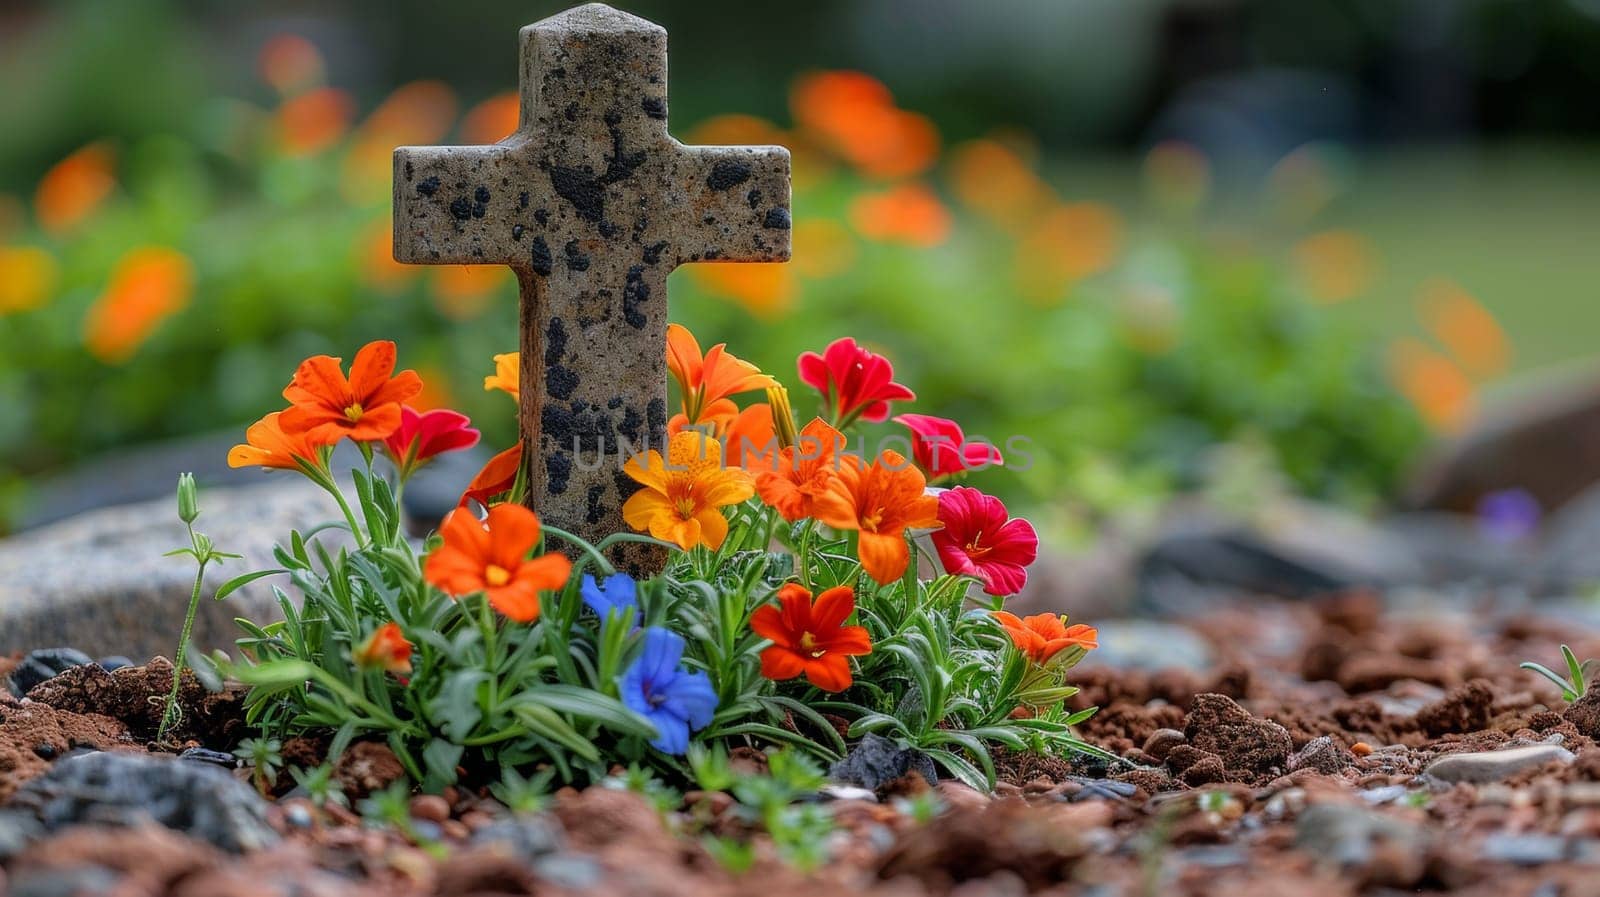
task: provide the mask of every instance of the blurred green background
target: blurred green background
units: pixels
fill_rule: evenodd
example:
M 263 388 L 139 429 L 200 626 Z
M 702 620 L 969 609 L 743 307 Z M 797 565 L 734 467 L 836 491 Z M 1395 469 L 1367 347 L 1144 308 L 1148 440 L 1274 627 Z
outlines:
M 770 4 L 643 1 L 622 6 L 670 29 L 672 131 L 689 142 L 782 142 L 796 150 L 796 259 L 789 267 L 692 265 L 672 276 L 674 318 L 789 382 L 802 415 L 814 406 L 794 376 L 794 355 L 848 334 L 887 354 L 920 399 L 906 409 L 958 419 L 971 434 L 1032 439 L 1032 468 L 983 473 L 975 482 L 1036 513 L 1063 539 L 1098 520 L 1217 479 L 1228 463 L 1279 473 L 1303 492 L 1367 508 L 1391 495 L 1423 444 L 1468 427 L 1504 378 L 1590 357 L 1600 259 L 1597 252 L 1600 4 L 1592 0 L 1306 0 L 1297 3 L 1157 0 L 864 0 Z M 235 430 L 273 409 L 296 360 L 317 351 L 349 357 L 367 339 L 392 338 L 433 387 L 426 398 L 470 413 L 495 448 L 511 441 L 513 403 L 480 387 L 496 353 L 514 350 L 515 290 L 503 271 L 402 269 L 387 262 L 388 149 L 397 144 L 496 140 L 516 71 L 515 29 L 566 6 L 556 2 L 3 2 L 0 10 L 0 219 L 0 528 L 39 518 L 37 482 L 135 446 Z

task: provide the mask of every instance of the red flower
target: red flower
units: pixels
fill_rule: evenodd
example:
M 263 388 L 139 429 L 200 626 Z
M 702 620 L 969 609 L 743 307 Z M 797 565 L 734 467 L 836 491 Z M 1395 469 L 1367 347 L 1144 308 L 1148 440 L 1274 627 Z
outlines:
M 842 429 L 859 417 L 869 422 L 881 422 L 889 418 L 889 402 L 911 400 L 916 397 L 909 388 L 893 381 L 893 368 L 887 359 L 858 345 L 853 338 L 845 337 L 830 343 L 823 355 L 805 351 L 798 359 L 799 378 L 822 393 L 825 406 L 835 427 Z
M 481 505 L 488 507 L 492 498 L 510 491 L 514 486 L 522 460 L 521 443 L 517 444 L 491 458 L 474 477 L 459 501 L 458 506 L 465 506 L 469 500 L 475 500 Z
M 438 409 L 420 413 L 408 405 L 402 408 L 400 427 L 385 440 L 384 448 L 404 479 L 431 458 L 445 452 L 469 448 L 479 442 L 480 432 L 470 426 L 470 421 L 466 416 L 452 410 Z
M 355 441 L 376 441 L 386 439 L 401 425 L 401 406 L 419 394 L 424 386 L 415 371 L 405 370 L 395 376 L 396 346 L 392 341 L 374 341 L 363 347 L 356 355 L 347 378 L 340 368 L 340 359 L 324 355 L 314 356 L 303 361 L 283 395 L 292 405 L 278 419 L 285 433 L 308 433 L 314 438 L 331 442 L 347 436 Z
M 775 643 L 761 653 L 761 675 L 772 680 L 790 679 L 804 674 L 811 683 L 823 691 L 838 692 L 850 687 L 852 678 L 848 657 L 872 653 L 869 635 L 864 627 L 842 625 L 855 609 L 852 587 L 840 586 L 826 590 L 813 602 L 811 593 L 801 585 L 790 583 L 777 590 L 781 607 L 765 604 L 752 614 L 750 624 L 753 631 Z
M 893 420 L 906 426 L 912 433 L 913 456 L 918 466 L 926 472 L 931 480 L 963 473 L 970 470 L 1004 464 L 998 448 L 986 442 L 968 442 L 961 427 L 953 420 L 927 415 L 908 413 L 896 416 Z
M 1000 500 L 971 487 L 956 487 L 939 495 L 938 517 L 944 527 L 932 533 L 931 538 L 946 572 L 953 575 L 969 575 L 981 581 L 987 593 L 997 596 L 1013 595 L 1022 590 L 1027 578 L 1025 567 L 1036 559 L 1038 547 L 1038 537 L 1032 525 L 1024 519 L 1008 519 L 1006 507 Z
M 404 636 L 398 624 L 392 621 L 382 625 L 371 634 L 366 641 L 352 649 L 352 657 L 357 666 L 363 669 L 380 669 L 402 678 L 412 673 L 411 657 L 415 647 Z

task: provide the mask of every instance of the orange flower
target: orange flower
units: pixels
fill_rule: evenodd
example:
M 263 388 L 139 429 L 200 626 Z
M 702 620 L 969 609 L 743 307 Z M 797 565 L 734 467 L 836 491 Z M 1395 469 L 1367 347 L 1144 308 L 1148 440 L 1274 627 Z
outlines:
M 537 619 L 540 613 L 539 591 L 563 588 L 571 573 L 571 562 L 563 555 L 553 553 L 534 558 L 527 557 L 540 540 L 540 525 L 536 514 L 518 504 L 499 504 L 489 510 L 487 521 L 480 521 L 467 509 L 452 510 L 440 526 L 444 542 L 429 555 L 424 566 L 424 579 L 455 599 L 483 591 L 495 609 L 513 621 L 527 623 Z
M 1048 304 L 1061 298 L 1063 293 L 1078 281 L 1107 270 L 1114 262 L 1122 241 L 1122 220 L 1114 209 L 1097 202 L 1079 202 L 1061 205 L 1044 214 L 1017 249 L 1016 277 L 1018 289 L 1025 297 L 1038 304 Z
M 382 292 L 392 293 L 422 273 L 418 266 L 404 265 L 394 260 L 392 222 L 386 219 L 372 224 L 362 237 L 358 239 L 355 254 L 357 263 L 366 284 Z
M 136 249 L 123 256 L 113 271 L 105 291 L 89 309 L 85 325 L 85 344 L 92 355 L 106 363 L 119 363 L 130 358 L 161 322 L 187 304 L 193 287 L 193 268 L 187 257 L 173 249 L 153 246 Z
M 1020 619 L 1009 612 L 997 611 L 992 614 L 1011 637 L 1015 646 L 1033 662 L 1042 666 L 1048 664 L 1069 648 L 1079 649 L 1077 656 L 1067 655 L 1056 662 L 1075 661 L 1083 652 L 1098 647 L 1096 629 L 1084 624 L 1066 625 L 1066 616 L 1046 613 Z
M 701 545 L 718 549 L 728 533 L 728 523 L 720 508 L 749 499 L 755 493 L 750 476 L 741 469 L 722 467 L 720 443 L 696 430 L 685 430 L 671 437 L 665 461 L 656 449 L 629 459 L 623 467 L 627 475 L 644 486 L 625 502 L 622 512 L 627 523 L 637 531 L 648 531 L 653 537 L 679 545 L 686 550 Z
M 494 293 L 512 282 L 511 269 L 502 266 L 460 265 L 447 265 L 434 268 L 431 272 L 430 286 L 435 307 L 445 316 L 455 320 L 470 320 L 483 313 Z
M 492 457 L 474 477 L 457 505 L 464 506 L 471 499 L 488 508 L 493 497 L 509 492 L 514 488 L 522 460 L 522 447 L 520 441 L 508 449 Z
M 41 249 L 34 247 L 0 247 L 0 316 L 34 309 L 43 305 L 50 299 L 58 279 L 59 267 L 53 256 Z
M 1297 275 L 1315 301 L 1325 304 L 1337 303 L 1360 295 L 1370 287 L 1375 277 L 1378 265 L 1377 254 L 1368 239 L 1352 231 L 1336 229 L 1312 235 L 1298 242 L 1291 251 L 1292 262 Z
M 54 235 L 59 235 L 90 216 L 109 195 L 115 186 L 114 156 L 109 146 L 103 143 L 92 143 L 74 152 L 53 166 L 40 181 L 35 194 L 35 207 L 40 227 Z
M 817 688 L 830 692 L 842 691 L 853 683 L 848 657 L 871 654 L 870 636 L 864 627 L 842 625 L 854 611 L 855 603 L 850 586 L 839 586 L 826 590 L 813 601 L 811 593 L 800 584 L 789 583 L 778 590 L 779 606 L 765 605 L 753 611 L 750 622 L 752 631 L 774 643 L 761 652 L 761 672 L 764 677 L 775 680 L 791 679 L 803 674 Z
M 872 76 L 850 70 L 811 73 L 796 80 L 791 93 L 791 105 L 796 121 L 819 137 L 828 147 L 868 177 L 891 179 L 917 174 L 929 168 L 937 158 L 940 140 L 936 128 L 925 116 L 896 108 L 888 89 Z
M 700 288 L 713 295 L 733 300 L 752 314 L 762 318 L 771 318 L 790 308 L 796 292 L 794 272 L 790 265 L 781 263 L 747 263 L 743 264 L 709 264 L 688 266 L 688 274 Z
M 777 462 L 778 440 L 773 407 L 767 403 L 755 403 L 744 409 L 726 426 L 720 436 L 727 450 L 729 464 L 743 469 L 753 474 L 763 470 L 772 470 Z
M 323 450 L 332 443 L 315 438 L 309 433 L 286 434 L 280 423 L 281 412 L 272 412 L 247 428 L 245 443 L 233 447 L 228 453 L 227 461 L 230 468 L 257 466 L 273 469 L 302 470 L 301 461 L 320 471 L 326 471 L 326 454 Z
M 327 149 L 343 137 L 355 112 L 355 104 L 348 94 L 338 89 L 324 87 L 311 90 L 284 101 L 276 113 L 276 127 L 279 141 L 285 153 L 292 156 L 311 155 Z
M 989 220 L 1003 227 L 1021 230 L 1047 207 L 1056 204 L 1055 194 L 1013 147 L 1000 140 L 985 138 L 965 143 L 951 152 L 949 173 L 952 189 L 960 201 Z
M 285 33 L 271 38 L 263 47 L 258 57 L 258 67 L 261 77 L 281 95 L 289 95 L 323 81 L 324 61 L 320 52 L 312 42 L 299 34 Z
M 493 375 L 484 378 L 484 388 L 487 392 L 498 388 L 520 402 L 520 352 L 493 355 L 496 368 Z
M 384 624 L 377 629 L 361 644 L 352 649 L 352 659 L 359 669 L 380 669 L 403 679 L 412 672 L 411 657 L 415 647 L 404 636 L 398 624 L 392 621 Z
M 783 518 L 791 523 L 815 515 L 815 504 L 818 498 L 829 491 L 843 466 L 858 463 L 860 459 L 842 453 L 846 443 L 845 437 L 820 418 L 815 418 L 800 431 L 796 445 L 784 448 L 780 451 L 772 468 L 759 474 L 756 481 L 757 491 L 764 502 L 778 511 Z
M 1466 370 L 1477 377 L 1489 377 L 1503 373 L 1510 364 L 1511 346 L 1504 331 L 1491 313 L 1458 283 L 1442 278 L 1433 278 L 1423 285 L 1419 306 L 1420 315 L 1429 330 L 1461 363 Z
M 952 224 L 950 214 L 938 197 L 928 187 L 918 184 L 904 184 L 881 193 L 860 195 L 853 200 L 850 209 L 850 220 L 863 236 L 882 242 L 894 242 L 922 248 L 936 247 L 948 238 Z
M 1448 358 L 1415 339 L 1406 338 L 1397 341 L 1390 347 L 1388 360 L 1389 376 L 1399 392 L 1411 401 L 1426 422 L 1435 430 L 1448 433 L 1461 431 L 1476 412 L 1475 388 L 1468 375 Z
M 293 405 L 280 417 L 284 430 L 293 433 L 309 432 L 317 439 L 335 441 L 346 436 L 357 441 L 379 441 L 388 437 L 400 426 L 402 405 L 420 393 L 424 387 L 420 378 L 412 369 L 393 375 L 397 351 L 393 341 L 374 341 L 363 347 L 355 356 L 348 380 L 340 369 L 341 359 L 325 355 L 314 356 L 302 362 L 283 395 Z
M 479 145 L 499 142 L 515 132 L 519 124 L 520 108 L 520 98 L 516 91 L 507 91 L 484 100 L 472 108 L 465 117 L 461 127 L 461 138 L 463 143 Z
M 865 571 L 879 584 L 888 584 L 905 574 L 911 555 L 904 535 L 907 528 L 938 528 L 938 498 L 925 494 L 925 476 L 897 452 L 885 450 L 871 467 L 851 464 L 840 465 L 827 489 L 813 498 L 813 517 L 839 530 L 858 530 L 860 560 Z
M 700 423 L 712 405 L 734 394 L 778 385 L 776 380 L 760 371 L 755 365 L 738 359 L 725 351 L 725 344 L 718 344 L 702 355 L 698 342 L 686 328 L 676 324 L 669 324 L 667 333 L 666 362 L 670 373 L 679 386 L 683 403 L 683 412 L 689 424 Z
M 456 118 L 457 102 L 453 91 L 442 81 L 423 80 L 408 83 L 394 90 L 361 124 L 353 137 L 351 146 L 343 161 L 341 191 L 348 200 L 359 203 L 386 193 L 391 189 L 393 148 L 397 145 L 422 145 L 435 143 L 448 133 Z

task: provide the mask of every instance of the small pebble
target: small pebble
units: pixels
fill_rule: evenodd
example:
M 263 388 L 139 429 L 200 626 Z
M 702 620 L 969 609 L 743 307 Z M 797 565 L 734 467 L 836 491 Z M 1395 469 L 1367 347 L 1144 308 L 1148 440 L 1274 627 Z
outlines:
M 1158 761 L 1164 761 L 1168 753 L 1175 747 L 1187 743 L 1187 739 L 1183 732 L 1173 729 L 1157 729 L 1147 739 L 1142 748 L 1144 752 Z
M 442 795 L 422 794 L 414 797 L 410 800 L 409 807 L 410 815 L 415 819 L 437 823 L 441 823 L 450 818 L 450 804 Z
M 1350 748 L 1351 753 L 1358 757 L 1364 757 L 1371 754 L 1375 751 L 1371 745 L 1363 741 L 1354 743 Z
M 454 841 L 464 841 L 470 836 L 471 831 L 461 820 L 447 819 L 440 823 L 441 829 L 447 838 Z
M 474 809 L 461 814 L 460 821 L 470 832 L 477 832 L 493 824 L 496 819 L 490 814 L 481 810 Z

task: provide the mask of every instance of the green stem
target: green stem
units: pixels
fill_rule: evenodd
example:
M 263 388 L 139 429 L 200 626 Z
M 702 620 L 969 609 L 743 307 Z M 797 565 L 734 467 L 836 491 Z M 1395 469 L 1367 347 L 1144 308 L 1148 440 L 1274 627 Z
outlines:
M 196 556 L 199 562 L 188 608 L 173 662 L 173 679 L 156 738 L 157 743 L 164 743 L 168 730 L 177 720 L 179 712 L 178 701 L 182 674 L 186 667 L 187 652 L 202 590 L 204 573 L 209 559 L 198 551 L 192 524 L 187 524 L 192 545 L 196 546 Z

